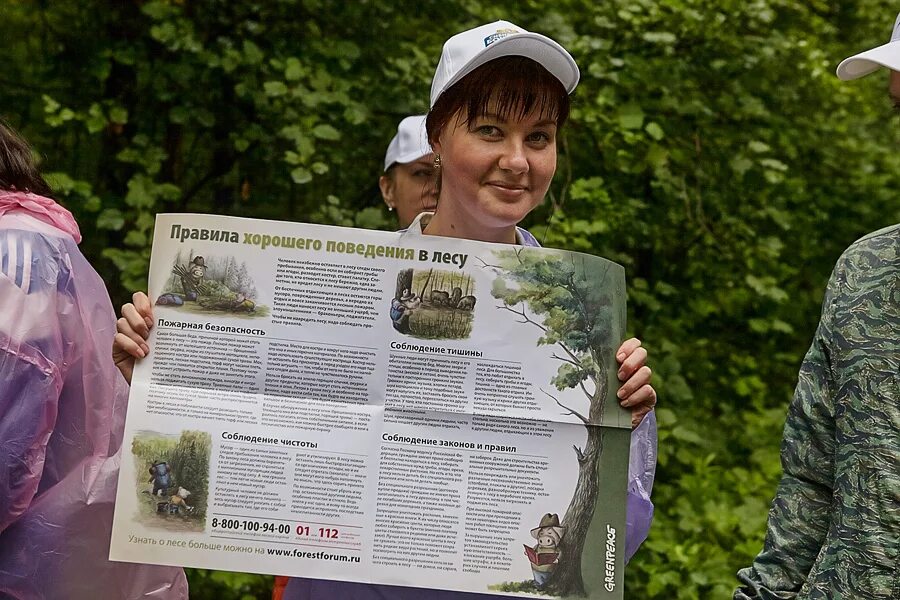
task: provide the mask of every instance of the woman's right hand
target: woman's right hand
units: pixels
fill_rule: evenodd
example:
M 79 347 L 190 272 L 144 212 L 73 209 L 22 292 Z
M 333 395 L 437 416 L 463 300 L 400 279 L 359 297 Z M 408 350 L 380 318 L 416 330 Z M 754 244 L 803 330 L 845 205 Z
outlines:
M 114 339 L 112 354 L 114 362 L 126 381 L 130 384 L 136 359 L 145 357 L 149 350 L 146 340 L 153 325 L 152 304 L 148 296 L 143 292 L 135 292 L 132 298 L 132 303 L 126 303 L 121 310 L 121 317 L 117 321 L 117 333 Z

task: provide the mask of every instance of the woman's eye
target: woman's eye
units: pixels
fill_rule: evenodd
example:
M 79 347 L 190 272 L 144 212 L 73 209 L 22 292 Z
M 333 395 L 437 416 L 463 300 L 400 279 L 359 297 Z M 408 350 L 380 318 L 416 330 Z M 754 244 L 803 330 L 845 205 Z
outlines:
M 413 172 L 413 176 L 419 178 L 429 178 L 433 175 L 433 171 L 430 169 L 420 169 Z
M 496 126 L 490 125 L 483 125 L 476 128 L 476 132 L 484 136 L 494 136 L 499 135 L 499 130 Z
M 535 132 L 529 135 L 529 140 L 533 142 L 542 143 L 548 143 L 552 140 L 549 134 L 545 132 Z

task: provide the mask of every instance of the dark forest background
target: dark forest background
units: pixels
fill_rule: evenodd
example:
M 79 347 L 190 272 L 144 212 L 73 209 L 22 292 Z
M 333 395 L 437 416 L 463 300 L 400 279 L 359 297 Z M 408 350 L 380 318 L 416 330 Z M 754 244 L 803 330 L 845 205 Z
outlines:
M 736 569 L 747 565 L 761 546 L 767 509 L 780 471 L 778 452 L 783 421 L 802 357 L 811 340 L 829 271 L 843 249 L 862 234 L 900 221 L 898 126 L 886 94 L 886 73 L 848 84 L 836 80 L 833 69 L 843 57 L 888 40 L 896 5 L 874 0 L 527 0 L 504 4 L 477 0 L 394 2 L 302 0 L 0 1 L 0 112 L 33 143 L 62 202 L 76 214 L 85 237 L 81 247 L 107 282 L 116 306 L 144 287 L 155 213 L 190 211 L 367 227 L 393 228 L 375 187 L 386 145 L 402 116 L 426 111 L 430 81 L 443 41 L 456 31 L 501 18 L 556 38 L 574 55 L 582 71 L 570 121 L 561 140 L 559 169 L 547 201 L 525 223 L 545 245 L 602 255 L 626 266 L 629 288 L 629 330 L 648 346 L 659 398 L 660 449 L 654 529 L 627 569 L 627 594 L 634 599 L 730 598 Z M 192 598 L 265 598 L 270 578 L 192 570 Z

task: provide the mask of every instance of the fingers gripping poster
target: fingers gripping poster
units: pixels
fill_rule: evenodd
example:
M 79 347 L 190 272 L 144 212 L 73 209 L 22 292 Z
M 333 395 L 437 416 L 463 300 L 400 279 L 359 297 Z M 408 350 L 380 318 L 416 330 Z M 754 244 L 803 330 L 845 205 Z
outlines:
M 135 368 L 128 411 L 110 559 L 526 597 L 621 598 L 625 540 L 625 506 L 631 415 L 618 406 L 615 353 L 625 329 L 625 284 L 623 267 L 600 258 L 565 251 L 397 233 L 203 215 L 158 215 L 147 291 L 154 308 L 149 353 Z

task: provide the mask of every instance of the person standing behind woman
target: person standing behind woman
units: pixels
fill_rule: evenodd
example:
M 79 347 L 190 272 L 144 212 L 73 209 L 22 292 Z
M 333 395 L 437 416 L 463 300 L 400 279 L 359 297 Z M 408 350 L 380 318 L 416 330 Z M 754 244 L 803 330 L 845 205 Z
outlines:
M 386 152 L 384 163 L 384 173 L 379 179 L 379 186 L 383 200 L 390 212 L 396 210 L 398 222 L 401 228 L 406 228 L 420 212 L 435 210 L 437 203 L 436 170 L 434 164 L 434 155 L 428 141 L 425 125 L 426 115 L 408 116 L 399 123 L 397 133 L 391 141 Z
M 556 139 L 569 113 L 569 95 L 578 83 L 579 71 L 570 54 L 553 40 L 502 20 L 457 34 L 446 41 L 432 86 L 431 107 L 426 124 L 429 141 L 435 153 L 439 199 L 435 212 L 421 212 L 407 228 L 407 235 L 436 235 L 480 241 L 539 246 L 536 238 L 516 225 L 543 200 L 556 169 Z M 647 354 L 635 337 L 624 342 L 616 352 L 621 386 L 618 395 L 621 405 L 631 410 L 633 423 L 626 520 L 626 560 L 633 554 L 646 537 L 652 518 L 650 497 L 656 462 L 656 422 L 652 411 L 657 395 L 650 383 L 651 370 L 645 365 Z M 415 600 L 468 600 L 496 598 L 487 595 L 391 586 L 293 578 L 284 591 L 283 600 Z M 133 304 L 124 305 L 113 352 L 121 371 L 129 380 L 135 357 L 144 357 L 152 318 L 149 298 L 139 291 Z
M 183 569 L 111 562 L 108 556 L 120 448 L 128 392 L 109 357 L 108 345 L 115 332 L 115 316 L 103 282 L 77 248 L 82 236 L 71 213 L 51 199 L 52 192 L 35 167 L 29 146 L 0 120 L 0 364 L 0 597 L 22 599 L 87 599 L 188 598 Z

